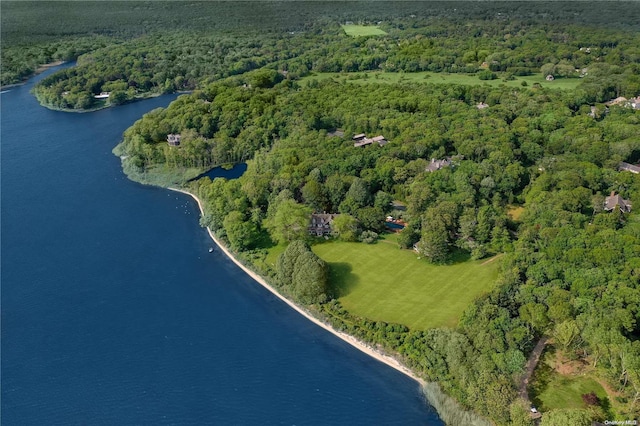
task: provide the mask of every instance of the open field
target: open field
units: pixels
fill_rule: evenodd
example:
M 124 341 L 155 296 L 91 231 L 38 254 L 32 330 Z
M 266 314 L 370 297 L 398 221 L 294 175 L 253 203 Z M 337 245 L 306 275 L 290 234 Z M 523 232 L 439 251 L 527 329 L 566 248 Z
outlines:
M 498 262 L 492 262 L 482 265 L 483 261 L 473 261 L 462 258 L 449 265 L 436 266 L 419 259 L 415 251 L 401 250 L 391 241 L 393 234 L 375 244 L 349 243 L 334 241 L 313 245 L 312 250 L 329 264 L 331 284 L 339 290 L 339 300 L 349 312 L 374 320 L 401 323 L 413 329 L 424 329 L 441 326 L 454 327 L 463 311 L 475 298 L 491 289 L 498 275 Z
M 386 35 L 387 33 L 375 26 L 361 25 L 356 25 L 351 24 L 347 25 L 343 25 L 341 26 L 347 35 L 355 37 L 361 36 L 365 36 Z
M 582 399 L 583 394 L 594 392 L 603 403 L 602 407 L 606 410 L 611 407 L 606 392 L 600 384 L 581 368 L 570 369 L 572 365 L 578 362 L 565 362 L 559 368 L 561 372 L 563 368 L 569 370 L 561 374 L 556 367 L 558 366 L 558 359 L 552 346 L 548 346 L 543 354 L 540 362 L 536 368 L 529 387 L 529 394 L 534 405 L 541 411 L 564 408 L 586 408 L 587 406 Z
M 365 72 L 341 73 L 315 73 L 300 80 L 302 81 L 334 79 L 342 82 L 347 81 L 356 84 L 385 83 L 393 84 L 404 83 L 460 84 L 461 85 L 487 85 L 495 87 L 502 85 L 509 87 L 522 87 L 523 82 L 527 82 L 527 87 L 531 87 L 536 83 L 545 88 L 571 90 L 576 88 L 582 80 L 577 78 L 569 79 L 557 79 L 553 81 L 546 81 L 542 74 L 535 74 L 530 76 L 514 77 L 514 80 L 504 81 L 500 78 L 493 80 L 480 80 L 477 75 L 450 73 L 420 72 L 412 73 L 405 73 L 401 72 L 397 73 L 377 71 L 369 71 Z

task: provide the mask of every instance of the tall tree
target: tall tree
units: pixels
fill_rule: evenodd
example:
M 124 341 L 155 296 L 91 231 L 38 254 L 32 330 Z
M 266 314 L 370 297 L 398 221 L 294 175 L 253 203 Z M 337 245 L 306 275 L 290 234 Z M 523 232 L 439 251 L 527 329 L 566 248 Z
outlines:
M 308 228 L 310 221 L 312 210 L 308 207 L 298 203 L 291 199 L 288 199 L 280 203 L 273 218 L 265 220 L 265 224 L 273 240 L 279 243 L 284 243 L 299 239 L 303 239 L 308 233 Z

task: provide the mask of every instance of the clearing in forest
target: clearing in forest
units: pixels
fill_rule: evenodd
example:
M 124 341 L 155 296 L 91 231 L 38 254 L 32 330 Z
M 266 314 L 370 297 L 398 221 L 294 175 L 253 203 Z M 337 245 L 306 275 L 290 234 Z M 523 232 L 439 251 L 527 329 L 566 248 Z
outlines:
M 563 408 L 575 408 L 584 409 L 588 407 L 583 400 L 582 395 L 594 392 L 601 401 L 601 405 L 606 413 L 611 409 L 611 403 L 605 390 L 590 374 L 592 369 L 579 361 L 571 361 L 564 359 L 553 345 L 548 345 L 544 351 L 531 379 L 528 390 L 532 402 L 541 412 Z
M 578 78 L 559 78 L 549 82 L 539 73 L 528 76 L 514 76 L 512 80 L 504 80 L 498 72 L 498 78 L 493 80 L 480 80 L 477 74 L 433 72 L 424 71 L 408 73 L 402 72 L 367 71 L 362 72 L 324 73 L 317 72 L 302 78 L 301 81 L 331 79 L 341 82 L 349 82 L 355 84 L 388 84 L 411 83 L 434 84 L 486 85 L 497 87 L 503 85 L 509 87 L 524 87 L 533 88 L 537 87 L 555 89 L 574 90 L 583 80 Z
M 344 30 L 347 35 L 355 37 L 362 36 L 367 36 L 384 35 L 388 33 L 375 26 L 347 24 L 348 25 L 342 25 L 342 29 Z
M 395 243 L 391 243 L 392 235 L 374 244 L 352 243 L 332 241 L 312 246 L 313 251 L 330 265 L 330 283 L 338 291 L 340 303 L 350 312 L 369 319 L 403 324 L 413 329 L 425 329 L 442 326 L 455 327 L 465 308 L 476 298 L 492 289 L 498 275 L 498 262 L 492 262 L 482 265 L 485 260 L 475 261 L 469 260 L 468 256 L 460 255 L 449 265 L 431 265 L 412 250 L 400 250 Z

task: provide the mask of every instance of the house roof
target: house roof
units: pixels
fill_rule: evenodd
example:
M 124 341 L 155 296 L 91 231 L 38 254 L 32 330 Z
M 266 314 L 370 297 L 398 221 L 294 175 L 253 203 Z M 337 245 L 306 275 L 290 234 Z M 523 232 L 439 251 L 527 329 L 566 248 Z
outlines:
M 311 219 L 308 228 L 310 232 L 314 232 L 318 234 L 319 232 L 324 233 L 329 233 L 331 228 L 331 223 L 338 214 L 329 214 L 325 213 L 319 214 L 320 213 L 315 213 L 311 215 Z
M 354 147 L 359 147 L 371 144 L 375 142 L 376 142 L 381 146 L 383 146 L 388 143 L 384 136 L 380 135 L 372 138 L 368 138 L 363 134 L 354 136 L 353 140 L 357 141 L 355 142 L 354 143 Z M 364 137 L 360 138 L 361 135 L 362 135 Z
M 430 163 L 428 167 L 427 166 L 426 171 L 431 172 L 435 171 L 447 166 L 451 165 L 451 157 L 449 157 L 442 159 L 438 159 L 432 158 Z
M 618 97 L 605 103 L 605 105 L 609 106 L 612 105 L 617 105 L 623 103 L 627 101 L 627 98 L 623 97 Z
M 181 135 L 179 134 L 168 134 L 167 137 L 167 141 L 169 144 L 170 145 L 179 145 L 181 140 Z
M 606 211 L 612 211 L 617 207 L 623 212 L 630 212 L 632 206 L 630 201 L 624 199 L 618 194 L 612 191 L 610 196 L 605 198 L 604 209 Z
M 624 162 L 620 162 L 618 168 L 619 170 L 628 171 L 632 173 L 639 174 L 640 174 L 640 166 L 631 164 Z
M 354 135 L 352 139 L 355 140 L 364 139 L 366 136 L 366 134 L 362 133 L 360 134 L 358 134 Z

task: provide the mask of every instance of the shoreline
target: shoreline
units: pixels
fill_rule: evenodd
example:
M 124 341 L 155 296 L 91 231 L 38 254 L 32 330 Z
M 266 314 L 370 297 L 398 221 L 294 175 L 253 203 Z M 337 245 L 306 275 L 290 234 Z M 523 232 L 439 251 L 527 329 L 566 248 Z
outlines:
M 21 86 L 27 83 L 30 79 L 39 74 L 45 71 L 50 68 L 62 65 L 68 61 L 61 61 L 57 61 L 45 64 L 39 65 L 34 72 L 27 77 L 22 81 L 17 83 L 13 83 L 1 86 L 0 85 L 0 90 L 4 91 L 5 90 Z
M 337 330 L 312 315 L 301 307 L 280 294 L 279 292 L 266 282 L 263 277 L 251 270 L 236 259 L 226 246 L 215 236 L 211 230 L 207 226 L 207 232 L 216 245 L 241 269 L 255 281 L 281 300 L 308 320 L 320 327 L 326 330 L 358 350 L 402 373 L 414 380 L 420 385 L 422 392 L 427 383 L 413 372 L 393 357 L 384 354 L 371 347 L 363 342 L 348 334 Z M 191 196 L 197 203 L 202 216 L 205 213 L 200 199 L 194 194 L 185 190 L 170 187 L 167 189 L 185 194 Z

